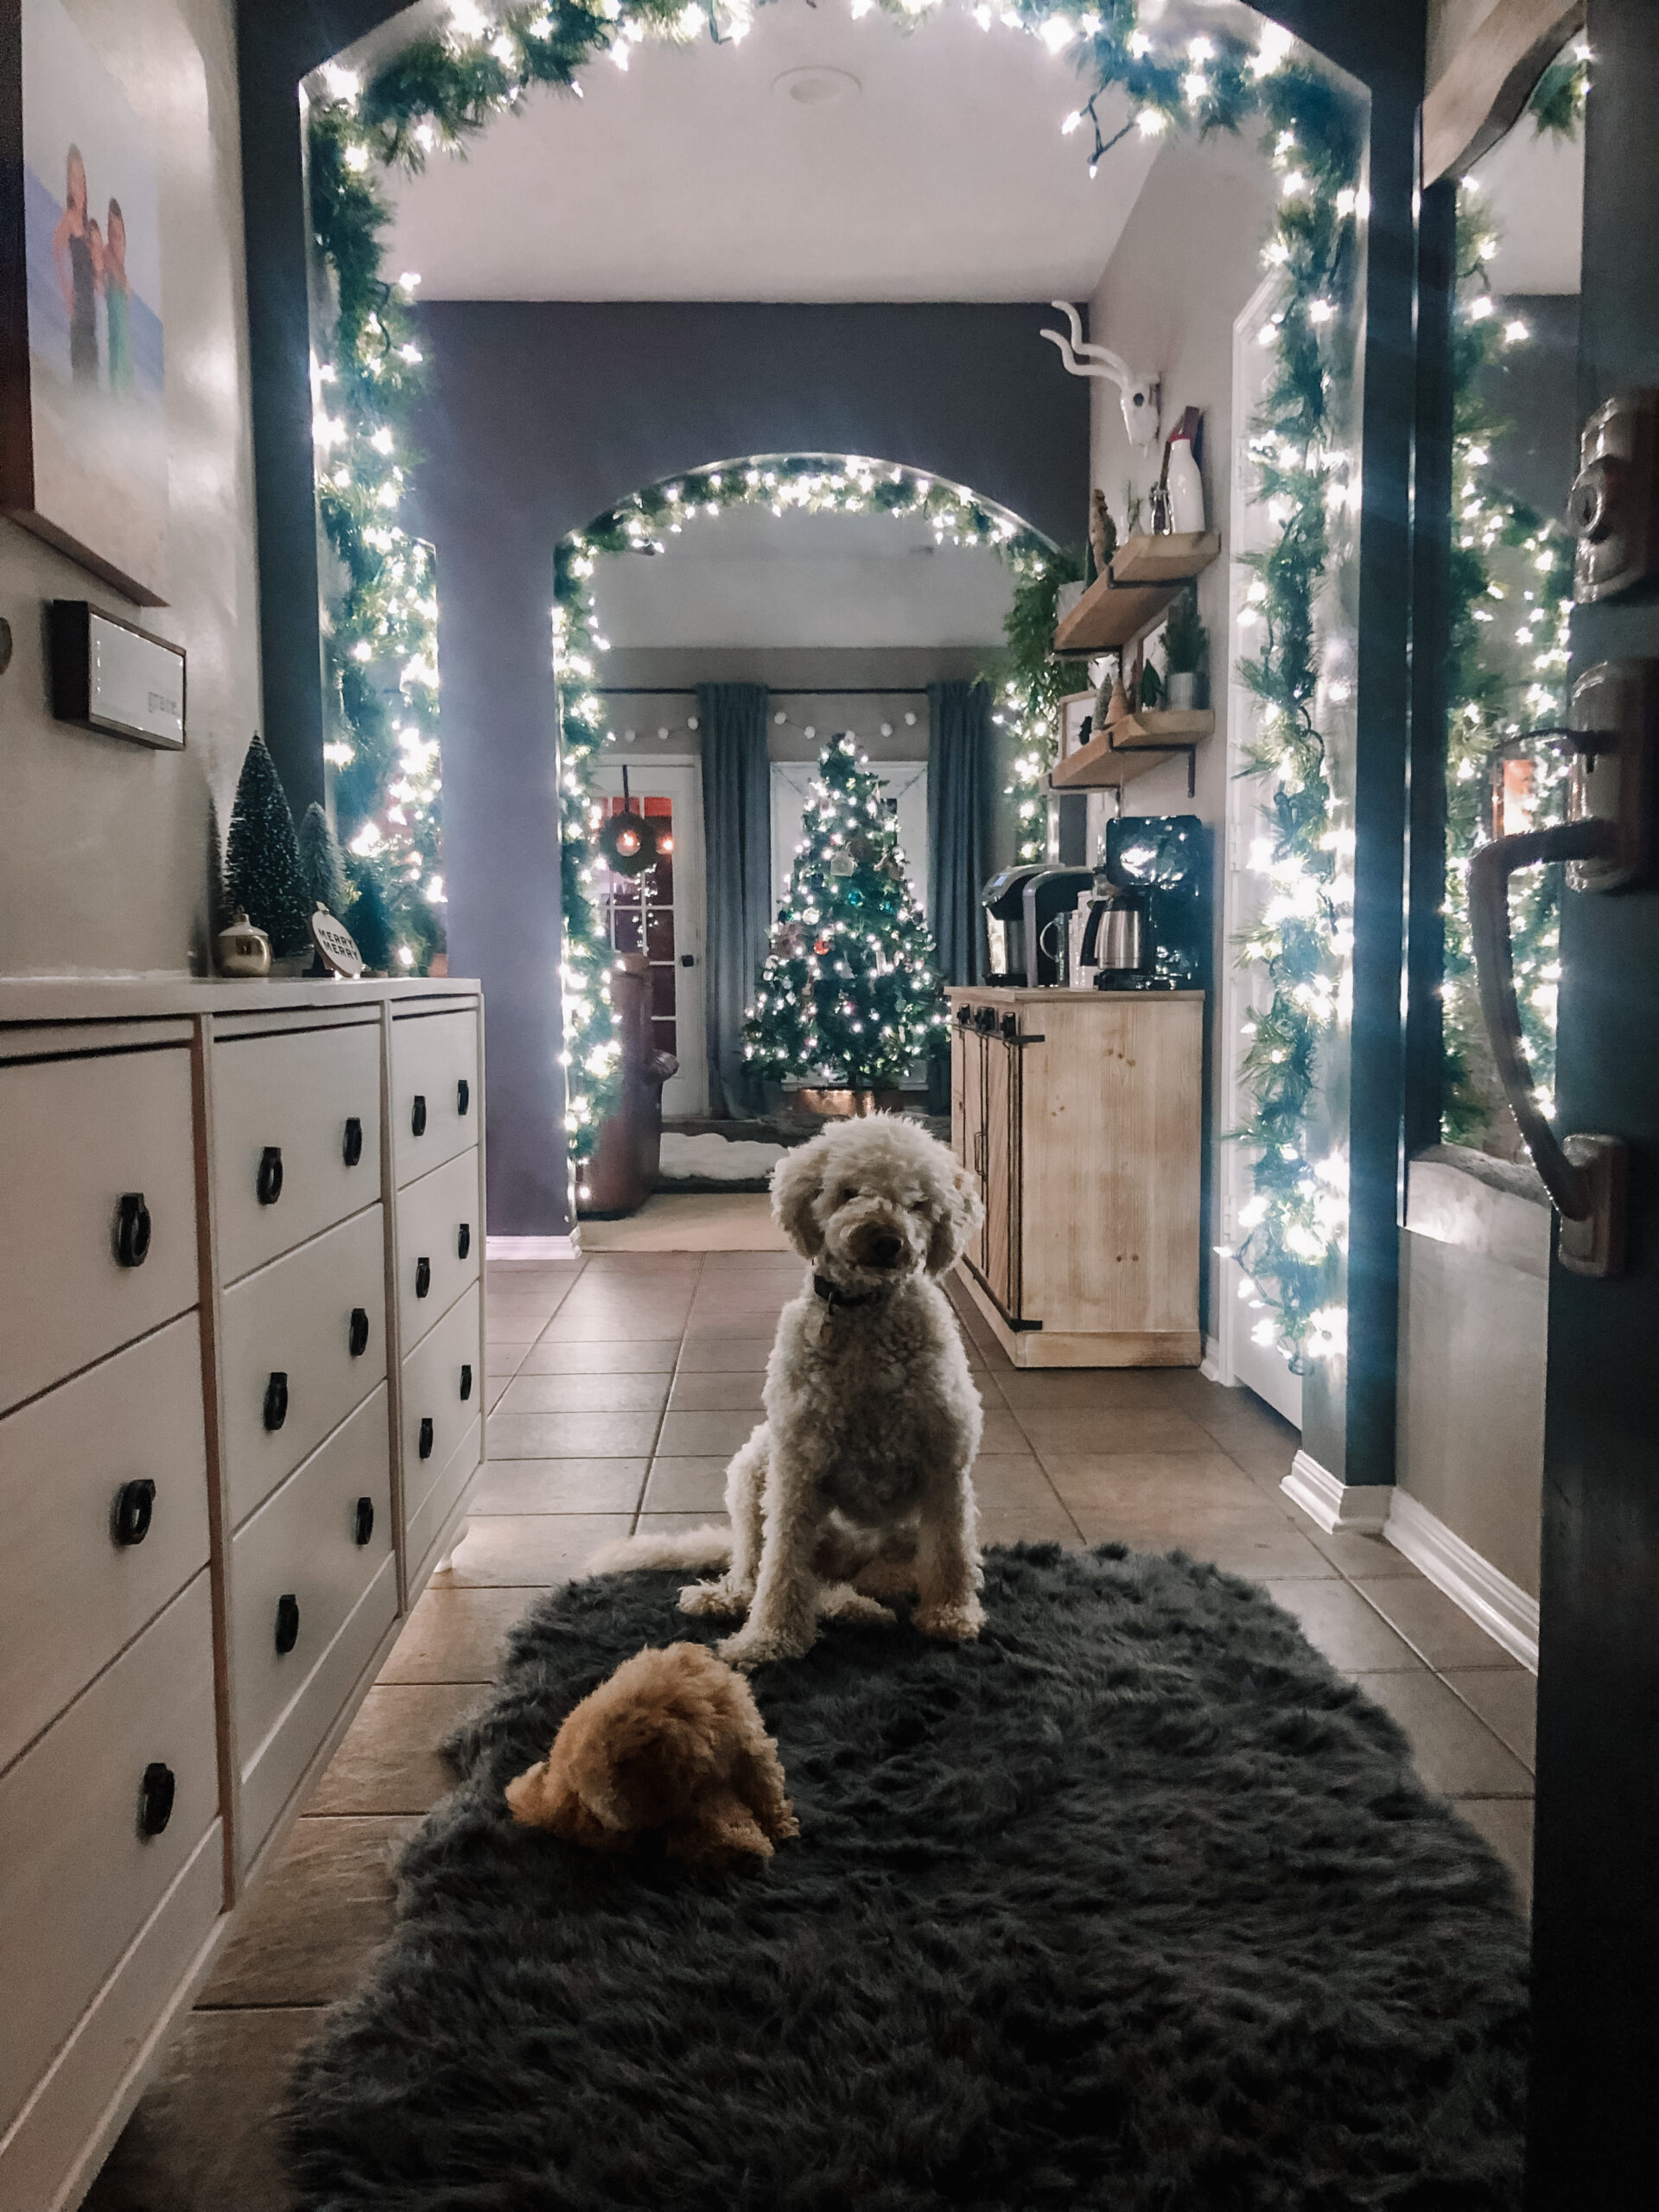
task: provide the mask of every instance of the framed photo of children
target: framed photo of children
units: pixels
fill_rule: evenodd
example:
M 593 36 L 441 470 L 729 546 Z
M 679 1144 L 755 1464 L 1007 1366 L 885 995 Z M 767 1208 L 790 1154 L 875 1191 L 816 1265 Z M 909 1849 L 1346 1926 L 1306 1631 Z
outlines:
M 150 138 L 117 82 L 58 0 L 0 0 L 0 507 L 140 604 L 165 603 L 168 503 L 164 355 L 156 162 Z

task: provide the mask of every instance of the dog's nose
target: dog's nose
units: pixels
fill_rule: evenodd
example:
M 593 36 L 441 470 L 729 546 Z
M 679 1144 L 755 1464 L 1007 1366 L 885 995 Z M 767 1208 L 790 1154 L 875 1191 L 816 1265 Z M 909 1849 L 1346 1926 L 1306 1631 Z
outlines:
M 899 1258 L 903 1249 L 900 1238 L 890 1232 L 883 1232 L 872 1238 L 868 1247 L 873 1264 L 881 1267 L 892 1267 Z

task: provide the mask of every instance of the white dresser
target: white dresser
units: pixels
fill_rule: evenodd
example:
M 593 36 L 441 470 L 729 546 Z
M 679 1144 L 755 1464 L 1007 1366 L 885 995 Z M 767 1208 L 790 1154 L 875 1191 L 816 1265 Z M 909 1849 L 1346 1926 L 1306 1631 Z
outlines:
M 46 2212 L 82 2193 L 233 1923 L 238 1901 L 275 1853 L 438 1559 L 456 1539 L 481 1458 L 485 1388 L 482 1000 L 467 982 L 0 982 L 0 2212 Z

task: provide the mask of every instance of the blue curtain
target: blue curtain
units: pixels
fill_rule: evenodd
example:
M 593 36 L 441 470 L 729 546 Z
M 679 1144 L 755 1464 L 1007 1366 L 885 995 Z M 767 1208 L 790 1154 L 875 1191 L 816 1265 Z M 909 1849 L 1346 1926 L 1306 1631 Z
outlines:
M 985 683 L 954 680 L 929 684 L 931 735 L 928 783 L 929 888 L 932 928 L 941 974 L 947 983 L 969 984 L 984 981 L 987 962 L 978 895 L 991 871 L 995 777 L 990 691 Z
M 766 743 L 767 690 L 762 686 L 739 683 L 698 685 L 706 867 L 707 949 L 704 980 L 709 1109 L 713 1116 L 739 1116 L 760 1111 L 761 1096 L 742 1059 L 742 1022 L 766 953 L 772 916 L 769 772 Z

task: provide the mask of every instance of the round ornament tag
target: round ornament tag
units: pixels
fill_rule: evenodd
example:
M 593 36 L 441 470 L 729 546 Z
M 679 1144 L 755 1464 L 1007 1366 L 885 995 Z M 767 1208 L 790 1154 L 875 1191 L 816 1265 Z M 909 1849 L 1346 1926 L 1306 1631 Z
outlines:
M 334 975 L 354 979 L 362 974 L 365 963 L 360 950 L 345 926 L 320 904 L 309 918 L 310 933 L 317 952 L 325 967 Z

